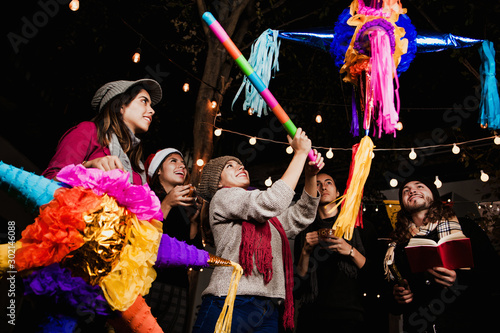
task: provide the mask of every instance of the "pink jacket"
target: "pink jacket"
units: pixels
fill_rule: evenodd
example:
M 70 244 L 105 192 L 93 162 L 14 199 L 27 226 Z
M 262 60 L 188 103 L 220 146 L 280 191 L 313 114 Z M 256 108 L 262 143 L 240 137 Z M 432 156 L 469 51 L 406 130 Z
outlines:
M 111 155 L 108 147 L 103 147 L 99 144 L 97 136 L 97 127 L 92 121 L 84 121 L 71 128 L 63 135 L 58 144 L 56 151 L 47 168 L 41 175 L 52 180 L 63 167 L 72 164 L 79 164 L 97 158 Z M 134 171 L 133 178 L 134 185 L 142 185 L 141 176 Z

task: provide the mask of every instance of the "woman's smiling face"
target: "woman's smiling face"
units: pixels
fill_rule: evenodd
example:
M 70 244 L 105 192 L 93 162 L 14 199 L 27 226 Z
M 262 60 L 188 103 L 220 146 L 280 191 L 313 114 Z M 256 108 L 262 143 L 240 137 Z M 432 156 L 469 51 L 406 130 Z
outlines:
M 132 101 L 127 105 L 122 106 L 121 112 L 125 125 L 135 134 L 147 132 L 152 121 L 152 118 L 155 112 L 151 106 L 151 99 L 149 94 L 146 90 L 142 89 Z
M 175 186 L 184 184 L 187 175 L 187 171 L 184 160 L 180 154 L 176 153 L 172 153 L 166 157 L 158 171 L 159 179 L 164 188 L 170 188 Z
M 222 171 L 219 183 L 219 187 L 237 187 L 246 188 L 250 185 L 250 181 L 248 172 L 243 165 L 233 160 L 229 160 L 224 167 Z

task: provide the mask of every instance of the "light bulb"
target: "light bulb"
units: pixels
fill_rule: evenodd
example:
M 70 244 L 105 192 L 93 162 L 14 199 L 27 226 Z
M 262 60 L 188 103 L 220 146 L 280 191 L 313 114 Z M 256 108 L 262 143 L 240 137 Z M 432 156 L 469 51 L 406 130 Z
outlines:
M 220 136 L 222 134 L 222 130 L 220 128 L 216 128 L 214 131 L 214 135 L 216 136 Z
M 489 178 L 488 174 L 484 173 L 484 171 L 483 170 L 479 171 L 481 172 L 481 176 L 480 177 L 481 181 L 486 182 L 490 179 Z
M 217 106 L 217 103 L 214 99 L 211 103 L 212 110 L 213 108 L 214 110 Z
M 496 137 L 495 135 L 494 142 L 496 145 L 500 145 L 500 136 L 497 135 Z
M 198 159 L 196 162 L 197 166 L 201 167 L 202 165 L 203 167 L 204 163 L 203 159 Z
M 184 92 L 188 92 L 190 88 L 189 83 L 185 82 L 182 88 L 182 89 Z
M 139 48 L 138 47 L 132 57 L 132 61 L 135 63 L 136 63 L 140 62 L 141 54 L 141 49 Z
M 409 157 L 411 160 L 415 160 L 417 156 L 416 152 L 415 152 L 414 148 L 412 148 L 410 154 L 409 153 Z
M 321 123 L 322 121 L 322 116 L 319 114 L 317 114 L 315 120 L 317 123 Z
M 79 0 L 72 0 L 69 5 L 70 10 L 75 11 L 77 11 L 79 8 Z
M 265 181 L 265 185 L 268 187 L 270 187 L 272 184 L 273 183 L 271 177 L 268 177 Z
M 254 111 L 254 109 L 250 107 L 250 109 L 249 107 L 247 113 L 248 111 L 248 115 L 251 115 L 249 116 L 253 115 Z
M 454 142 L 452 150 L 453 154 L 459 154 L 460 150 L 460 149 Z
M 332 148 L 331 148 L 327 151 L 326 156 L 329 160 L 330 159 L 333 158 L 334 154 L 332 150 Z
M 255 145 L 257 141 L 255 137 L 251 137 L 249 140 L 250 145 Z
M 287 154 L 292 154 L 293 152 L 293 148 L 290 146 L 289 145 L 286 149 Z
M 375 211 L 376 212 L 378 212 L 378 206 L 376 206 Z
M 401 131 L 403 129 L 403 125 L 402 122 L 398 121 L 395 127 L 397 129 L 395 130 Z
M 437 188 L 441 188 L 442 187 L 442 183 L 439 179 L 437 175 L 435 178 L 435 179 L 434 183 Z
M 391 187 L 395 187 L 399 184 L 398 183 L 397 179 L 394 178 L 390 180 L 390 185 Z

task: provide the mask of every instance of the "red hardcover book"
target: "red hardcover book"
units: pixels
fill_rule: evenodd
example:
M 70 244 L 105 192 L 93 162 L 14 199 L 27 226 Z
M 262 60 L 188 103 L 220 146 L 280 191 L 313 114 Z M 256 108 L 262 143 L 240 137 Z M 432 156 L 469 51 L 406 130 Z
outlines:
M 473 267 L 473 260 L 470 239 L 466 237 L 462 232 L 457 232 L 446 236 L 440 239 L 438 243 L 432 240 L 424 238 L 412 238 L 405 249 L 410 265 L 410 267 L 413 273 L 421 272 L 434 267 L 443 267 L 449 269 L 469 268 Z

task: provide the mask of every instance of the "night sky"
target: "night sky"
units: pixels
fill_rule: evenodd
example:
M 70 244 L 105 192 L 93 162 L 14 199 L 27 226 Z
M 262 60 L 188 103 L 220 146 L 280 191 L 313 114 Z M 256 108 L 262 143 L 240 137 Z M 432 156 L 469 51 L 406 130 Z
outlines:
M 156 108 L 155 121 L 143 139 L 146 155 L 169 145 L 187 152 L 192 148 L 194 103 L 202 74 L 204 55 L 200 52 L 193 67 L 193 56 L 176 50 L 172 45 L 187 45 L 182 31 L 178 33 L 169 16 L 181 10 L 174 6 L 166 7 L 162 1 L 144 1 L 140 3 L 81 1 L 79 12 L 69 11 L 66 1 L 14 2 L 10 10 L 2 12 L 2 88 L 0 92 L 0 105 L 3 119 L 0 123 L 0 135 L 30 161 L 39 172 L 45 169 L 62 134 L 72 126 L 95 116 L 89 102 L 97 88 L 108 81 L 149 77 L 159 80 L 165 97 Z M 417 55 L 407 72 L 400 75 L 401 120 L 405 128 L 395 137 L 373 138 L 376 148 L 384 149 L 417 147 L 466 141 L 493 135 L 490 130 L 481 129 L 477 123 L 479 81 L 463 63 L 465 58 L 473 70 L 478 71 L 480 62 L 477 46 L 466 49 Z M 360 140 L 349 135 L 351 86 L 343 83 L 330 55 L 325 52 L 283 40 L 280 63 L 280 71 L 270 85 L 270 89 L 297 125 L 304 128 L 316 146 L 346 148 L 345 152 L 336 150 L 334 159 L 327 161 L 327 168 L 341 177 L 347 176 L 351 155 L 349 148 Z M 369 178 L 378 189 L 389 188 L 384 172 L 398 175 L 404 173 L 407 167 L 422 169 L 431 175 L 438 174 L 445 181 L 477 178 L 482 165 L 468 155 L 452 155 L 450 147 L 424 151 L 413 162 L 408 159 L 408 151 L 382 151 L 377 153 L 372 166 L 375 175 Z M 498 7 L 486 13 L 471 10 L 465 2 L 449 2 L 451 6 L 439 8 L 432 1 L 423 3 L 418 10 L 411 1 L 404 4 L 417 30 L 432 30 L 437 27 L 444 31 L 475 38 L 488 38 L 494 42 L 500 40 L 496 30 L 488 30 L 494 17 L 498 17 Z M 290 158 L 285 152 L 286 145 L 263 142 L 257 148 L 249 146 L 247 137 L 226 133 L 215 139 L 214 155 L 232 154 L 241 156 L 254 176 L 255 186 L 261 186 L 266 177 L 279 178 Z M 241 112 L 241 96 L 232 112 L 231 103 L 242 79 L 235 65 L 232 74 L 234 82 L 225 94 L 220 119 L 216 125 L 237 132 L 264 137 L 282 142 L 286 141 L 285 132 L 280 131 L 272 115 L 260 118 Z M 348 1 L 338 3 L 328 15 L 313 16 L 285 27 L 291 30 L 333 25 L 340 11 L 348 5 Z M 499 149 L 490 142 L 480 142 L 464 147 L 463 151 L 484 153 L 483 160 L 488 166 L 499 159 L 490 157 L 492 148 L 497 155 Z M 142 50 L 142 61 L 136 64 L 131 61 L 131 56 L 139 45 Z M 249 57 L 249 45 L 256 36 L 250 35 L 245 41 L 244 56 Z M 324 123 L 316 124 L 313 119 L 318 111 L 323 115 Z M 181 89 L 187 79 L 192 89 L 186 94 Z M 311 10 L 323 3 L 319 0 L 310 2 Z M 466 25 L 466 18 L 475 19 L 472 25 Z M 205 38 L 199 28 L 199 39 Z

